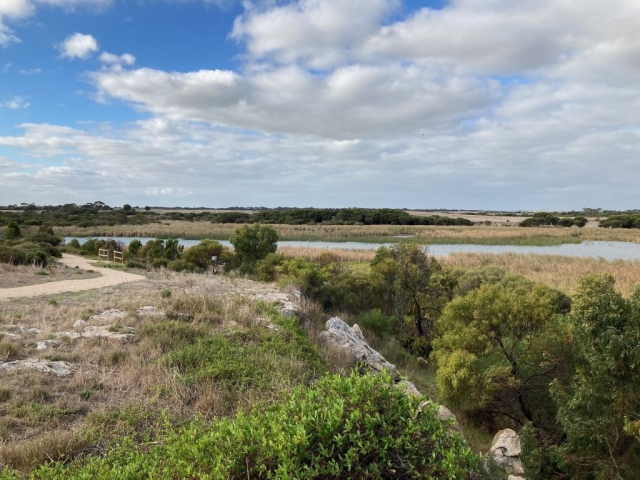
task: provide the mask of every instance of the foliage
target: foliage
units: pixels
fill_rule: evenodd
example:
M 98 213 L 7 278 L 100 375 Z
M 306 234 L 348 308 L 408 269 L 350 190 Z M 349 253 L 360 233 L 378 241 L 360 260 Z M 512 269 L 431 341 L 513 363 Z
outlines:
M 374 259 L 371 263 L 372 271 L 378 282 L 382 285 L 385 298 L 393 307 L 399 326 L 402 327 L 405 315 L 413 316 L 415 330 L 419 336 L 433 337 L 434 320 L 439 316 L 442 307 L 450 297 L 452 285 L 442 273 L 442 269 L 434 258 L 429 258 L 421 245 L 414 243 L 400 243 L 389 248 L 385 247 L 379 248 Z
M 14 221 L 10 221 L 5 230 L 5 238 L 9 240 L 18 239 L 22 237 L 21 231 L 18 224 Z
M 489 284 L 453 300 L 446 308 L 437 325 L 442 337 L 434 341 L 434 355 L 438 363 L 437 382 L 444 402 L 470 415 L 487 419 L 501 417 L 510 419 L 518 426 L 530 421 L 538 428 L 553 433 L 555 421 L 549 390 L 550 381 L 565 374 L 571 350 L 569 330 L 563 317 L 559 314 L 564 295 L 545 286 L 526 281 L 511 282 L 507 280 L 493 285 Z
M 52 256 L 60 256 L 61 254 L 54 247 L 47 244 L 38 244 L 26 241 L 14 245 L 8 244 L 0 244 L 0 263 L 9 263 L 19 265 L 37 265 L 43 267 L 49 264 Z
M 128 248 L 128 253 L 133 256 L 136 256 L 139 252 L 142 247 L 142 244 L 140 240 L 136 239 L 134 239 L 129 243 Z
M 531 217 L 524 220 L 519 223 L 519 226 L 524 227 L 556 226 L 565 227 L 570 227 L 575 226 L 580 227 L 584 227 L 588 220 L 582 216 L 578 216 L 573 218 L 567 217 L 561 217 L 545 212 L 538 212 Z
M 229 240 L 234 247 L 236 256 L 239 263 L 239 267 L 242 272 L 251 272 L 255 270 L 257 262 L 263 259 L 270 253 L 275 253 L 277 247 L 278 235 L 275 229 L 267 225 L 256 224 L 252 226 L 246 225 L 236 230 Z
M 597 478 L 632 478 L 640 470 L 640 439 L 637 434 L 640 418 L 640 288 L 627 300 L 615 291 L 613 277 L 606 275 L 588 275 L 582 279 L 574 297 L 572 312 L 569 317 L 574 335 L 574 343 L 577 355 L 577 367 L 570 383 L 554 382 L 552 393 L 558 408 L 558 419 L 566 434 L 566 440 L 557 449 L 565 464 L 577 478 L 588 478 L 592 473 Z
M 210 268 L 212 264 L 212 256 L 216 256 L 218 263 L 230 264 L 233 263 L 233 253 L 227 248 L 218 242 L 213 240 L 202 240 L 199 244 L 185 250 L 181 258 L 189 265 L 192 270 L 204 271 Z
M 121 442 L 104 456 L 87 458 L 68 465 L 57 463 L 42 467 L 36 474 L 40 478 L 233 478 L 294 478 L 305 479 L 334 478 L 338 479 L 423 478 L 474 479 L 479 458 L 469 450 L 462 438 L 436 418 L 437 405 L 427 405 L 419 416 L 415 413 L 420 399 L 406 396 L 401 390 L 394 388 L 388 375 L 364 376 L 353 374 L 349 377 L 327 376 L 311 387 L 299 387 L 280 403 L 268 408 L 256 408 L 249 414 L 239 414 L 231 419 L 216 420 L 211 424 L 197 420 L 167 435 L 160 444 L 137 448 L 130 439 Z
M 383 339 L 396 331 L 397 325 L 394 318 L 385 314 L 378 308 L 362 312 L 355 317 L 354 322 L 360 326 L 369 330 L 375 334 L 377 338 Z
M 612 215 L 604 219 L 599 222 L 599 227 L 604 228 L 625 228 L 629 229 L 636 228 L 640 228 L 640 214 L 623 214 L 621 215 Z

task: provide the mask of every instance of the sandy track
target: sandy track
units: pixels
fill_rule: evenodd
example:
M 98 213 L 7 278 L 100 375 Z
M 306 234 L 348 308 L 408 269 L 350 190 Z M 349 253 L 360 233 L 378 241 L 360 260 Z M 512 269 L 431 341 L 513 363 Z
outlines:
M 102 288 L 137 281 L 145 280 L 144 276 L 124 272 L 108 268 L 103 268 L 97 267 L 89 263 L 85 258 L 78 256 L 63 254 L 63 257 L 58 262 L 71 268 L 78 267 L 85 270 L 93 270 L 100 273 L 101 277 L 89 279 L 67 280 L 39 284 L 20 287 L 0 289 L 0 300 L 30 297 L 50 295 L 71 292 L 76 292 Z

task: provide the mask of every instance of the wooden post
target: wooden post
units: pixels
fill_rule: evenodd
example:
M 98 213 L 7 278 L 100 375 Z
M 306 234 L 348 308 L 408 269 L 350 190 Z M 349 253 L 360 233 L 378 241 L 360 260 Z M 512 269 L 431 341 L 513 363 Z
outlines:
M 108 259 L 109 253 L 107 249 L 99 249 L 99 259 L 101 260 L 108 261 Z

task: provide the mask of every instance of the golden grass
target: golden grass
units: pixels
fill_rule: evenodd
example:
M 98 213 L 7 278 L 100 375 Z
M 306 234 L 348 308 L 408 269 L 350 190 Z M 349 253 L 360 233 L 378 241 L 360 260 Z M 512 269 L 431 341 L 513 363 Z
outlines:
M 374 249 L 360 250 L 333 249 L 313 247 L 298 247 L 282 246 L 278 248 L 277 253 L 283 254 L 288 256 L 305 258 L 309 260 L 316 261 L 324 257 L 330 256 L 337 261 L 350 262 L 370 262 L 374 258 L 376 253 Z
M 504 254 L 474 253 L 456 253 L 448 256 L 438 257 L 438 261 L 444 266 L 451 267 L 473 267 L 489 265 L 493 265 L 538 282 L 544 283 L 570 294 L 574 292 L 580 279 L 585 275 L 591 273 L 606 273 L 615 277 L 617 289 L 625 295 L 629 295 L 635 287 L 640 284 L 640 262 L 619 260 L 611 261 L 593 258 L 581 258 L 546 255 L 508 253 Z
M 378 226 L 328 225 L 273 225 L 283 240 L 344 240 L 395 241 L 397 236 L 412 236 L 424 243 L 453 243 L 476 242 L 499 244 L 543 244 L 547 242 L 574 242 L 583 240 L 602 241 L 623 241 L 640 243 L 640 229 L 560 228 L 485 227 L 481 226 L 466 227 L 458 226 L 404 226 L 382 225 Z M 77 227 L 55 227 L 56 234 L 67 236 L 111 236 L 166 237 L 227 239 L 241 225 L 233 224 L 212 224 L 208 222 L 167 221 L 160 224 L 104 226 L 83 228 Z

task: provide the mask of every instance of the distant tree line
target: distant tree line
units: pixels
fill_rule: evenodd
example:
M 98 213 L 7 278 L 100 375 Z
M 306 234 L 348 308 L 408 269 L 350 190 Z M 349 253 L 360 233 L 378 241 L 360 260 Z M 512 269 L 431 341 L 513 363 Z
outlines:
M 640 228 L 640 214 L 623 214 L 621 215 L 613 215 L 608 217 L 604 219 L 599 222 L 599 227 L 606 228 Z
M 584 227 L 588 221 L 586 217 L 581 216 L 573 217 L 560 217 L 550 213 L 544 212 L 538 212 L 531 217 L 526 219 L 519 223 L 519 226 L 524 227 L 556 226 L 563 227 L 570 227 L 574 226 L 579 227 Z

